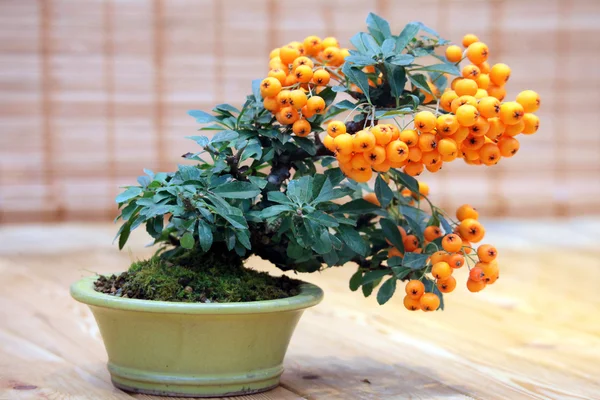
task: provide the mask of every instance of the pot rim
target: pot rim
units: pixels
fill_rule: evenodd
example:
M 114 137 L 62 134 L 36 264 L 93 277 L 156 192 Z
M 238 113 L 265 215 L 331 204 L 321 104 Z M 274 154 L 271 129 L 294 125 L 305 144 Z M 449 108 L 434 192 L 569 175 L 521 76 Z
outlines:
M 322 289 L 311 283 L 303 282 L 300 287 L 300 294 L 290 297 L 281 299 L 246 302 L 224 303 L 195 303 L 175 302 L 135 299 L 116 297 L 95 291 L 93 283 L 98 279 L 98 275 L 81 278 L 70 286 L 70 294 L 77 301 L 91 306 L 130 311 L 162 313 L 211 315 L 242 314 L 256 314 L 299 310 L 311 307 L 321 302 L 323 295 Z

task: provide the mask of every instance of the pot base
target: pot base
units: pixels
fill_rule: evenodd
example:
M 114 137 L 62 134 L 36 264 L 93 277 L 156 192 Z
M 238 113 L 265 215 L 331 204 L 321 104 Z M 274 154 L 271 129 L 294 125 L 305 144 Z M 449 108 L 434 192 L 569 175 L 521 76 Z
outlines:
M 129 392 L 153 395 L 187 397 L 218 397 L 246 395 L 267 391 L 273 389 L 278 386 L 283 367 L 271 368 L 260 371 L 254 371 L 250 374 L 209 376 L 169 375 L 161 373 L 155 373 L 117 366 L 111 363 L 107 363 L 113 385 L 120 389 Z

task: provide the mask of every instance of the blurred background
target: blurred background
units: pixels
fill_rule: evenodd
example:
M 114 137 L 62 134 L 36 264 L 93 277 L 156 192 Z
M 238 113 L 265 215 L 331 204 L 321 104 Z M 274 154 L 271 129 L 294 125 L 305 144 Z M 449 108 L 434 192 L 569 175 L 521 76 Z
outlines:
M 338 37 L 344 47 L 355 32 L 366 30 L 365 19 L 370 10 L 388 19 L 396 35 L 410 20 L 419 20 L 437 29 L 444 37 L 456 42 L 468 31 L 477 34 L 491 49 L 490 61 L 510 64 L 513 72 L 507 87 L 509 99 L 525 88 L 537 90 L 542 97 L 541 126 L 537 134 L 523 139 L 518 155 L 491 168 L 468 166 L 460 161 L 447 165 L 441 173 L 421 176 L 432 188 L 433 197 L 450 210 L 466 201 L 478 207 L 484 215 L 502 217 L 573 217 L 600 213 L 600 141 L 598 108 L 600 104 L 600 0 L 510 0 L 476 1 L 431 0 L 410 1 L 376 0 L 327 1 L 305 0 L 299 2 L 267 0 L 0 0 L 0 222 L 110 221 L 116 214 L 114 199 L 121 185 L 132 184 L 144 168 L 171 172 L 184 154 L 198 147 L 184 136 L 194 134 L 197 124 L 185 112 L 190 109 L 209 109 L 217 103 L 241 104 L 251 87 L 251 80 L 266 76 L 269 50 L 312 34 Z

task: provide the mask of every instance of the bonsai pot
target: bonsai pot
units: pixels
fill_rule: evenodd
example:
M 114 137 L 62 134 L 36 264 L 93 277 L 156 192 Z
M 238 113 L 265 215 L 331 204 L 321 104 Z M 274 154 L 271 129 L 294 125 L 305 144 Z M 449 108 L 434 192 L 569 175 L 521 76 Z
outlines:
M 126 391 L 159 395 L 201 397 L 239 395 L 265 391 L 278 386 L 283 367 L 283 360 L 294 329 L 304 310 L 319 303 L 324 295 L 318 286 L 306 283 L 302 284 L 300 294 L 288 298 L 264 301 L 231 303 L 182 303 L 133 299 L 116 297 L 94 291 L 93 282 L 98 278 L 93 276 L 82 279 L 71 286 L 71 297 L 89 306 L 98 324 L 108 355 L 108 368 L 114 385 Z

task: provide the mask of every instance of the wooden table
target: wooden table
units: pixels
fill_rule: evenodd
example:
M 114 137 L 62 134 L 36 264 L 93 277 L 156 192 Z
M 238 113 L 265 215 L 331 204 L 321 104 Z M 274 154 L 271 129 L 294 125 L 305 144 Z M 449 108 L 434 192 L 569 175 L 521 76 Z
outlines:
M 378 306 L 373 298 L 364 299 L 362 295 L 348 291 L 348 279 L 355 268 L 340 268 L 301 278 L 319 284 L 327 292 L 323 303 L 305 313 L 293 338 L 286 359 L 281 387 L 267 393 L 243 397 L 247 399 L 366 399 L 445 398 L 517 399 L 522 398 L 600 399 L 600 268 L 599 225 L 597 220 L 592 222 L 546 223 L 492 223 L 488 230 L 496 233 L 488 239 L 497 244 L 501 252 L 501 280 L 480 294 L 469 294 L 461 283 L 454 294 L 447 296 L 447 311 L 434 313 L 408 312 L 402 306 L 402 296 L 398 296 L 385 306 Z M 143 235 L 134 237 L 130 251 L 119 252 L 110 244 L 116 227 L 110 225 L 69 224 L 50 226 L 0 226 L 0 399 L 104 399 L 155 398 L 150 396 L 128 394 L 112 387 L 105 365 L 107 358 L 95 321 L 87 307 L 72 300 L 68 293 L 68 284 L 85 275 L 123 270 L 131 259 L 140 258 L 148 254 Z M 254 265 L 261 269 L 269 267 L 255 260 Z

